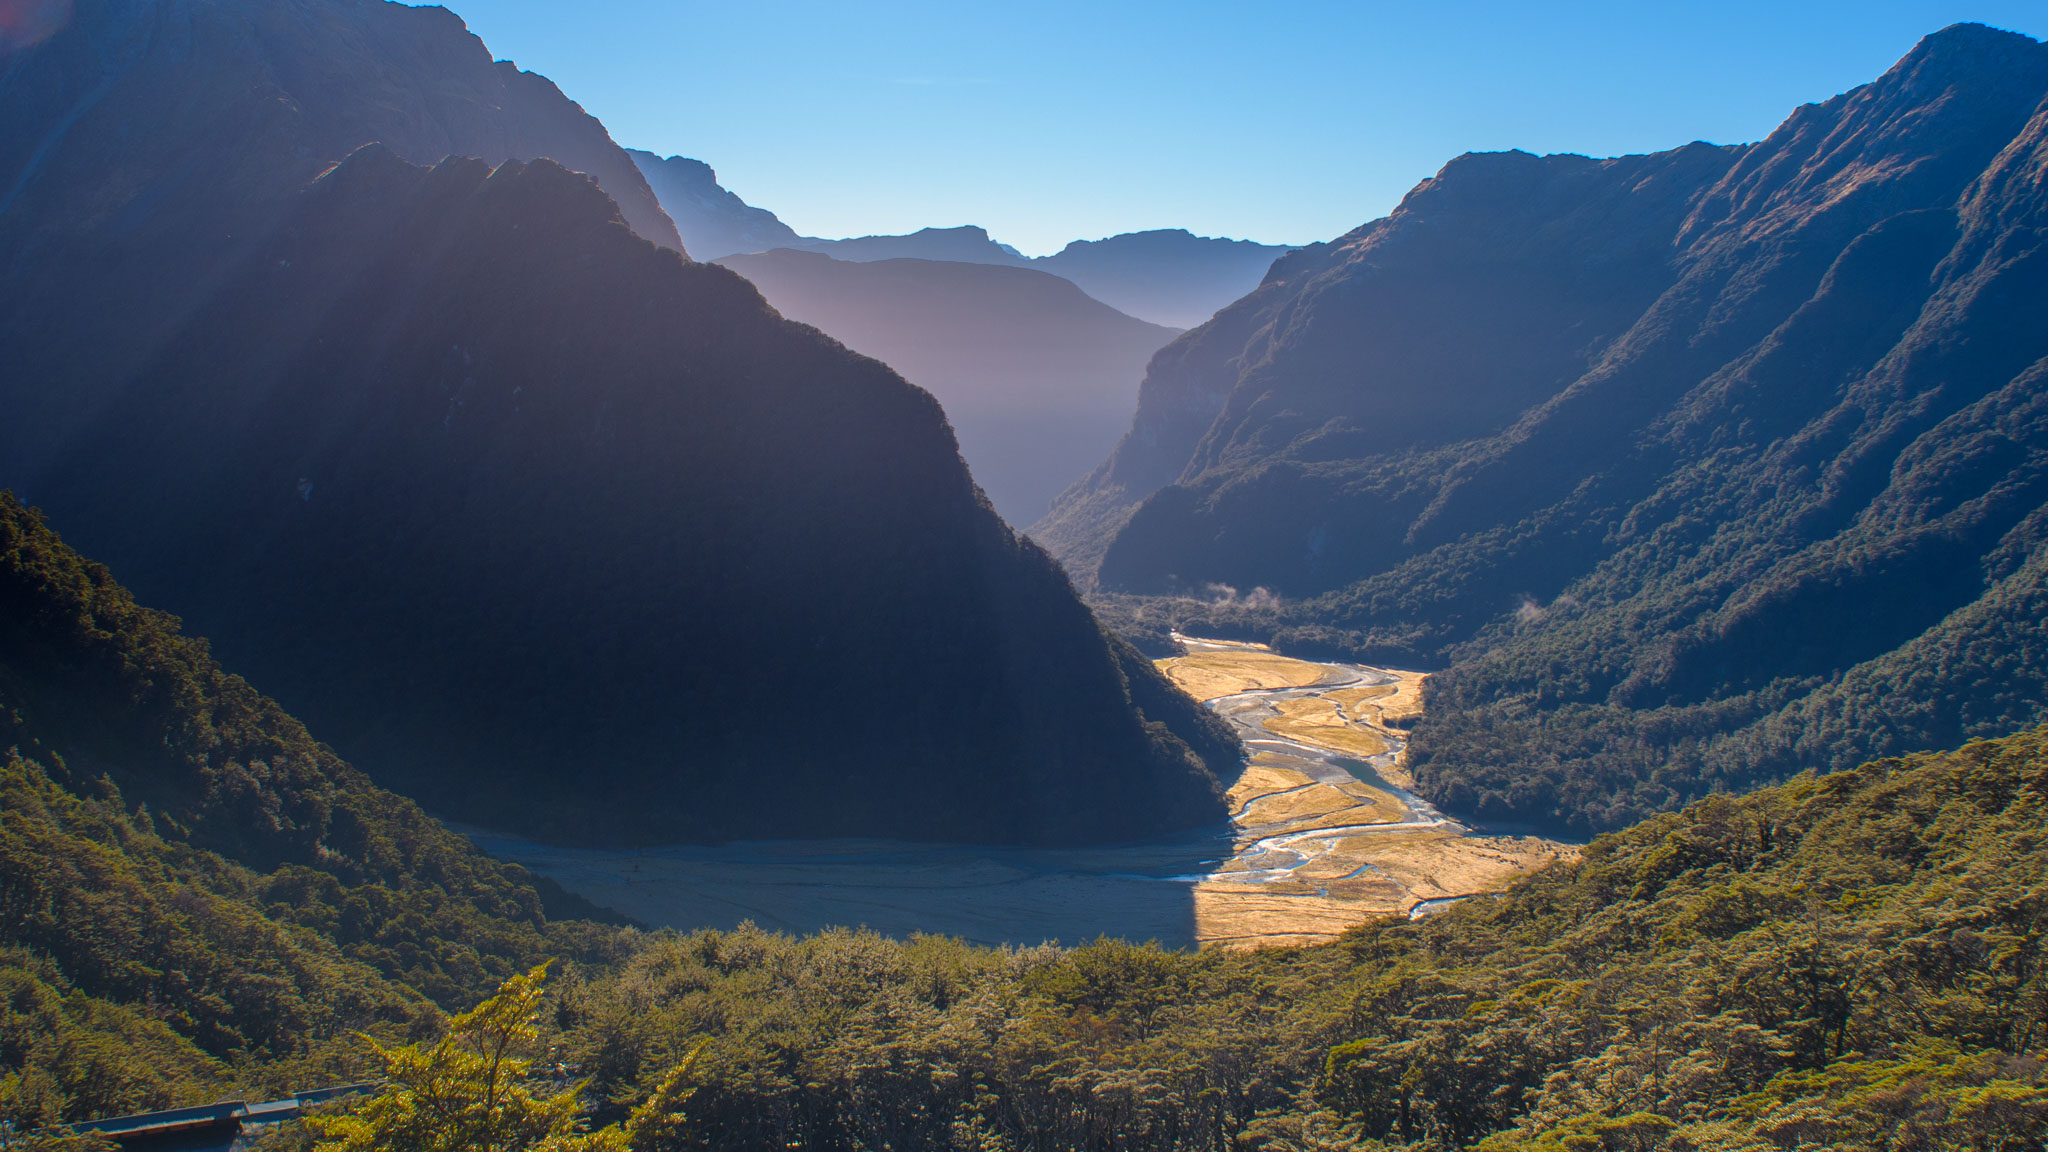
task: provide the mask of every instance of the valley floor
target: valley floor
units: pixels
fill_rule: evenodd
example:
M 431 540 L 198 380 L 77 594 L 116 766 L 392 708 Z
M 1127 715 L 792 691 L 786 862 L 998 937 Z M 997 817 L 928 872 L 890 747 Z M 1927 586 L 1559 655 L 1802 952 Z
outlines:
M 807 934 L 834 925 L 865 926 L 889 935 L 944 934 L 988 944 L 1081 943 L 1104 935 L 1180 947 L 1315 943 L 1369 918 L 1431 910 L 1445 900 L 1501 887 L 1514 877 L 1575 852 L 1570 846 L 1537 838 L 1475 835 L 1403 789 L 1401 723 L 1419 712 L 1420 674 L 1287 659 L 1257 645 L 1187 639 L 1188 655 L 1161 662 L 1168 676 L 1235 724 L 1254 758 L 1230 790 L 1234 826 L 1225 834 L 1181 842 L 1080 849 L 1019 849 L 860 840 L 759 842 L 635 850 L 562 849 L 465 828 L 481 848 L 556 880 L 572 892 L 654 926 L 730 928 L 748 920 L 769 929 Z
M 1159 662 L 1171 679 L 1232 722 L 1253 758 L 1230 792 L 1235 832 L 1231 855 L 1193 887 L 1196 938 L 1204 946 L 1321 942 L 1363 920 L 1390 914 L 1423 914 L 1455 898 L 1500 888 L 1515 877 L 1576 852 L 1571 846 L 1534 837 L 1478 836 L 1404 789 L 1413 782 L 1403 769 L 1404 724 L 1420 714 L 1421 673 L 1284 658 L 1259 645 L 1179 637 L 1188 654 Z

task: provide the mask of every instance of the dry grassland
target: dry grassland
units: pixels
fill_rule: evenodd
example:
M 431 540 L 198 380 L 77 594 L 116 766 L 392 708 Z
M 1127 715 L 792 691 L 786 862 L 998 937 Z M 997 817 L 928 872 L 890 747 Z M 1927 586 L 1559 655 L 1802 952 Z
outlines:
M 1177 685 L 1197 700 L 1207 701 L 1249 690 L 1315 686 L 1332 677 L 1332 671 L 1326 666 L 1284 657 L 1267 651 L 1247 649 L 1198 649 L 1185 656 L 1168 658 L 1157 662 L 1159 668 Z
M 1397 822 L 1405 811 L 1393 798 L 1362 783 L 1350 784 L 1319 783 L 1309 788 L 1263 799 L 1253 804 L 1238 820 L 1239 828 L 1256 828 L 1265 833 L 1269 826 L 1284 825 L 1287 830 L 1294 831 Z
M 1369 758 L 1387 752 L 1391 746 L 1385 736 L 1368 727 L 1349 721 L 1340 706 L 1326 696 L 1294 700 L 1278 701 L 1275 706 L 1280 715 L 1266 721 L 1264 726 L 1273 733 L 1362 758 Z
M 1551 863 L 1576 857 L 1577 849 L 1530 837 L 1478 837 L 1435 827 L 1410 832 L 1393 830 L 1345 836 L 1327 843 L 1328 851 L 1295 869 L 1287 881 L 1250 882 L 1232 877 L 1262 863 L 1256 860 L 1234 861 L 1194 887 L 1196 936 L 1201 947 L 1256 947 L 1326 942 L 1357 923 L 1379 916 L 1404 915 L 1422 901 L 1498 890 L 1519 876 Z
M 1274 890 L 1272 885 L 1234 885 L 1220 881 L 1205 881 L 1194 888 L 1195 934 L 1203 947 L 1256 947 L 1315 944 L 1330 941 L 1347 929 L 1374 916 L 1399 914 L 1405 911 L 1402 893 L 1390 885 L 1376 895 L 1350 894 L 1341 897 L 1312 894 L 1288 895 Z
M 1414 833 L 1365 834 L 1345 838 L 1333 854 L 1368 864 L 1407 891 L 1414 902 L 1497 890 L 1518 876 L 1555 861 L 1576 858 L 1577 848 L 1533 837 L 1454 835 L 1436 829 Z
M 1234 855 L 1193 886 L 1196 935 L 1201 946 L 1244 947 L 1321 942 L 1373 916 L 1404 914 L 1425 900 L 1497 890 L 1518 875 L 1576 853 L 1576 849 L 1535 838 L 1469 836 L 1456 826 L 1396 826 L 1410 814 L 1397 798 L 1360 780 L 1322 780 L 1292 765 L 1315 766 L 1283 753 L 1264 751 L 1257 754 L 1228 792 L 1239 837 Z M 1396 678 L 1392 683 L 1331 688 L 1311 696 L 1273 701 L 1273 716 L 1260 707 L 1230 708 L 1226 713 L 1239 727 L 1259 726 L 1272 735 L 1363 759 L 1406 747 L 1402 726 L 1420 715 L 1424 673 L 1379 670 Z M 1158 664 L 1175 683 L 1199 699 L 1213 700 L 1245 691 L 1316 687 L 1348 678 L 1344 669 L 1286 658 L 1252 647 L 1200 648 Z M 1413 786 L 1397 760 L 1380 774 L 1397 787 Z

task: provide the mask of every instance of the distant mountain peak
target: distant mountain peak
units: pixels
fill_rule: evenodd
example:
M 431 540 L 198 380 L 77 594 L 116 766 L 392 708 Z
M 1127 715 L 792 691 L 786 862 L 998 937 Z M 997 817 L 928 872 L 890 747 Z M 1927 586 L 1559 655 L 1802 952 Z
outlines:
M 1895 72 L 1928 63 L 1958 61 L 1980 64 L 1994 62 L 2005 53 L 2038 51 L 2047 46 L 2025 34 L 1976 22 L 1958 22 L 1923 37 L 1890 71 Z
M 1869 87 L 1880 90 L 1898 89 L 1915 99 L 1931 98 L 1941 90 L 1964 86 L 1989 94 L 2037 87 L 2031 75 L 2048 63 L 2048 46 L 2026 35 L 1977 23 L 1956 23 L 1922 38 L 1906 55 Z

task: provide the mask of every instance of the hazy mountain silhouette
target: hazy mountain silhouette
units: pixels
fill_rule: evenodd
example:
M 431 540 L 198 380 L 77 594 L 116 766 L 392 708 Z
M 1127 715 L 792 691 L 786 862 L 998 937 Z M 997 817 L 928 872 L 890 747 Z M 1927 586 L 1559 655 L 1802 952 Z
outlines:
M 868 261 L 905 258 L 954 261 L 1035 268 L 1068 279 L 1092 296 L 1131 316 L 1162 326 L 1183 328 L 1206 322 L 1215 312 L 1256 288 L 1275 258 L 1294 249 L 1245 241 L 1199 237 L 1179 229 L 1123 234 L 1096 241 L 1074 241 L 1052 256 L 1025 259 L 1014 248 L 994 241 L 982 227 L 945 228 L 929 228 L 904 236 L 868 236 L 839 240 L 806 239 L 784 246 L 826 254 L 843 261 Z
M 993 240 L 984 228 L 969 225 L 949 228 L 928 227 L 906 235 L 871 235 L 834 240 L 809 237 L 790 247 L 827 254 L 838 260 L 857 262 L 899 259 L 913 259 L 1018 266 L 1030 263 L 1016 249 Z
M 663 159 L 650 151 L 627 150 L 674 223 L 693 259 L 710 260 L 736 253 L 748 253 L 801 245 L 806 241 L 769 211 L 747 205 L 741 198 L 719 185 L 714 170 L 704 162 L 676 155 Z
M 2048 717 L 2048 248 L 2048 196 L 2048 47 L 2011 33 L 1963 24 L 1929 37 L 1875 83 L 1797 111 L 1764 142 L 1600 160 L 1515 153 L 1459 157 L 1384 219 L 1280 259 L 1260 290 L 1160 352 L 1147 375 L 1135 424 L 1115 453 L 1032 531 L 1107 589 L 1142 593 L 1264 587 L 1284 598 L 1279 608 L 1180 606 L 1187 619 L 1393 659 L 1445 663 L 1412 746 L 1413 766 L 1427 794 L 1461 812 L 1590 827 L 1614 826 L 1707 791 L 2008 730 Z
M 1275 259 L 1294 249 L 1240 240 L 1198 237 L 1180 228 L 1123 234 L 1096 241 L 1074 241 L 1059 253 L 1033 260 L 1033 266 L 1070 279 L 1090 295 L 1140 319 L 1186 329 L 1206 322 L 1219 310 L 1256 289 Z
M 799 236 L 768 210 L 750 206 L 717 183 L 714 171 L 699 160 L 632 152 L 696 258 L 707 260 L 784 248 L 824 253 L 844 262 L 910 259 L 1031 267 L 1066 278 L 1111 307 L 1151 323 L 1179 329 L 1197 325 L 1257 287 L 1273 260 L 1292 247 L 1196 236 L 1180 228 L 1123 234 L 1096 241 L 1075 240 L 1054 256 L 1027 258 L 978 227 L 928 228 L 906 235 L 873 235 L 836 240 Z
M 940 399 L 974 475 L 996 508 L 1015 525 L 1028 524 L 1109 450 L 1130 422 L 1146 361 L 1178 333 L 1125 316 L 1059 277 L 1027 268 L 919 260 L 843 261 L 815 253 L 786 250 L 719 260 L 753 281 L 784 316 L 814 325 L 858 351 L 882 360 Z
M 372 140 L 420 164 L 465 154 L 493 162 L 546 155 L 593 176 L 617 201 L 637 233 L 666 247 L 680 246 L 675 231 L 631 160 L 598 123 L 545 79 L 499 61 L 446 9 L 323 0 L 78 0 L 65 30 L 7 60 L 0 87 L 0 251 L 16 255 L 0 266 L 0 359 L 10 370 L 0 389 L 63 401 L 0 423 L 0 458 L 31 470 L 74 431 L 67 422 L 111 400 L 90 392 L 137 371 L 205 298 L 214 279 L 253 256 L 287 209 L 288 194 Z
M 9 65 L 0 94 L 11 202 L 0 228 L 5 328 L 0 330 L 0 474 L 153 603 L 164 605 L 373 776 L 449 814 L 558 839 L 599 841 L 851 834 L 1008 842 L 1122 839 L 1221 818 L 1217 781 L 1189 744 L 1220 768 L 1235 755 L 1228 732 L 1097 627 L 1048 556 L 1010 532 L 976 492 L 936 402 L 882 366 L 775 314 L 737 274 L 648 244 L 595 182 L 549 161 L 410 163 L 381 143 L 325 162 L 332 141 L 425 125 L 483 49 L 446 14 L 347 0 L 200 0 L 110 8 L 81 2 L 70 27 Z M 510 134 L 515 110 L 470 109 Z

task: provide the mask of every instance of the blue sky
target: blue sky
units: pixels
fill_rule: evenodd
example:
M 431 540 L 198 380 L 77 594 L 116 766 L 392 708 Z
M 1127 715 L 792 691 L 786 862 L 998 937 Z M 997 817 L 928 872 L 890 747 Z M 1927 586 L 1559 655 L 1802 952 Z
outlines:
M 1605 155 L 1761 138 L 1793 108 L 1874 78 L 1929 31 L 1970 19 L 2048 39 L 2048 0 L 1722 0 L 1718 2 L 1288 2 L 815 2 L 811 0 L 447 0 L 497 55 L 549 76 L 628 145 L 710 162 L 724 185 L 810 235 L 839 236 L 975 223 L 1033 255 L 1070 241 L 1159 226 L 1280 243 L 1327 239 L 1388 211 L 1407 189 L 1461 151 L 1508 149 Z

